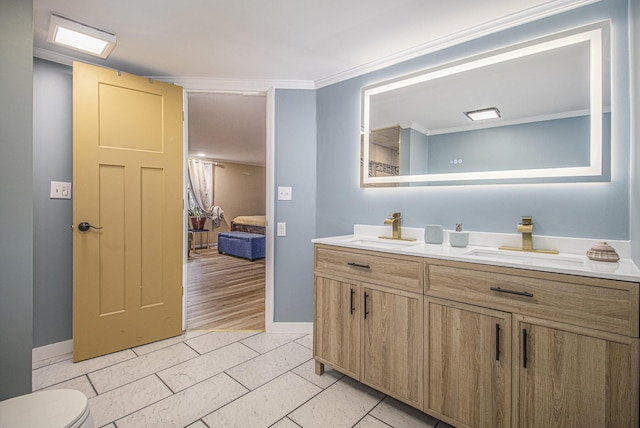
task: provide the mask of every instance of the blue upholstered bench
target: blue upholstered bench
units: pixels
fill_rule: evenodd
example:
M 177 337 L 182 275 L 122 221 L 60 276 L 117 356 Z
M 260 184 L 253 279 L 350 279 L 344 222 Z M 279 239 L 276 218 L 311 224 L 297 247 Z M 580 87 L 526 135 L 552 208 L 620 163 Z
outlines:
M 256 259 L 265 257 L 265 236 L 259 234 L 244 232 L 233 231 L 231 232 L 218 232 L 218 252 L 248 259 L 252 261 Z

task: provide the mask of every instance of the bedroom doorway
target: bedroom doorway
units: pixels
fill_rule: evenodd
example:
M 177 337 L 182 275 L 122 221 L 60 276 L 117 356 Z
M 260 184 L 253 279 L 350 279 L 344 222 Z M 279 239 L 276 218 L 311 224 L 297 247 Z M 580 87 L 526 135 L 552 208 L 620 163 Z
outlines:
M 266 255 L 267 175 L 267 97 L 265 93 L 187 92 L 185 97 L 188 158 L 210 164 L 211 180 L 208 184 L 213 190 L 212 200 L 195 204 L 223 215 L 216 221 L 207 218 L 202 230 L 194 230 L 189 219 L 190 248 L 185 267 L 185 330 L 265 330 L 266 292 Z M 253 247 L 261 243 L 262 254 L 246 252 L 246 244 L 232 250 L 225 247 L 227 235 L 251 240 Z M 222 233 L 222 246 L 218 246 L 218 233 Z M 189 205 L 193 208 L 195 200 L 190 200 Z M 198 191 L 198 184 L 194 183 L 194 190 Z M 187 186 L 191 185 L 187 176 Z

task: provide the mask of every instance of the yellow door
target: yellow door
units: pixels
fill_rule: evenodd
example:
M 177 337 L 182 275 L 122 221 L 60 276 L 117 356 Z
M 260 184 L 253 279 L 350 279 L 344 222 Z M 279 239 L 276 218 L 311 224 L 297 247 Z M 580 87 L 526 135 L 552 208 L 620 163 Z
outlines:
M 74 362 L 181 334 L 182 326 L 182 236 L 183 232 L 182 173 L 182 87 L 81 63 L 73 63 L 73 133 L 74 235 L 73 326 Z

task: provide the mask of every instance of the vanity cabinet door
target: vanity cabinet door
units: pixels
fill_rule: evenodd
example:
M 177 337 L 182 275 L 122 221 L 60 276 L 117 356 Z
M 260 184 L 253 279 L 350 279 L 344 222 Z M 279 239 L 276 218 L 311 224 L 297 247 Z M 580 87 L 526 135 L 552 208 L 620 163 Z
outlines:
M 639 387 L 638 368 L 638 339 L 601 332 L 552 322 L 514 315 L 514 402 L 513 427 L 603 427 L 638 427 L 638 391 Z
M 317 366 L 316 370 L 322 372 L 323 366 L 318 370 L 318 365 L 326 363 L 355 379 L 360 379 L 361 343 L 361 321 L 362 323 L 360 285 L 356 282 L 348 282 L 340 279 L 321 276 L 315 276 L 314 319 L 314 356 Z
M 476 306 L 435 298 L 425 298 L 425 399 L 424 410 L 435 417 L 458 426 L 480 428 L 491 428 L 508 427 L 510 423 L 511 389 L 511 314 Z
M 422 409 L 422 364 L 423 312 L 422 295 L 406 292 L 401 290 L 385 289 L 363 283 L 363 299 L 362 318 L 364 323 L 362 380 L 369 385 L 417 408 Z

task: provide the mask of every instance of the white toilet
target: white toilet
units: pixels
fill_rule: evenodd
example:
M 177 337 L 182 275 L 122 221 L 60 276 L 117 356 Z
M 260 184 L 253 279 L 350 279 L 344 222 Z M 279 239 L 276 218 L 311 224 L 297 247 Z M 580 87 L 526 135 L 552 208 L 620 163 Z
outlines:
M 94 422 L 90 414 L 86 396 L 81 391 L 66 389 L 40 391 L 16 397 L 0 402 L 0 427 L 28 428 L 94 428 Z

